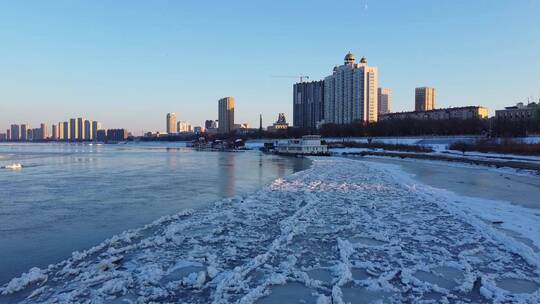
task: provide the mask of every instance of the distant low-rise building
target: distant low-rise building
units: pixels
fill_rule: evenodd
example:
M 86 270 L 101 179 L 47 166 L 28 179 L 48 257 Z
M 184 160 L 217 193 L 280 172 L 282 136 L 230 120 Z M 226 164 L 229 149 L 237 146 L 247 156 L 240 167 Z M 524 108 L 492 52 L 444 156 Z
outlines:
M 7 141 L 7 137 L 6 133 L 0 133 L 0 141 Z
M 125 129 L 109 129 L 108 128 L 106 137 L 107 141 L 115 142 L 128 140 L 127 139 L 128 137 L 128 131 Z
M 526 105 L 520 102 L 513 106 L 505 107 L 505 110 L 496 110 L 495 115 L 496 119 L 500 120 L 515 121 L 523 121 L 532 119 L 536 115 L 540 115 L 540 102 L 538 103 L 533 102 Z
M 218 127 L 218 122 L 215 120 L 206 120 L 205 123 L 205 129 L 217 129 Z
M 403 120 L 407 119 L 426 120 L 436 120 L 459 119 L 463 120 L 470 119 L 488 119 L 488 108 L 480 106 L 466 106 L 464 107 L 457 107 L 451 108 L 437 109 L 426 111 L 399 112 L 380 115 L 379 119 L 380 121 L 391 120 Z
M 267 129 L 268 132 L 273 132 L 284 131 L 288 129 L 289 127 L 288 122 L 287 124 L 286 118 L 284 113 L 280 113 L 279 112 L 277 121 L 271 126 L 270 125 Z

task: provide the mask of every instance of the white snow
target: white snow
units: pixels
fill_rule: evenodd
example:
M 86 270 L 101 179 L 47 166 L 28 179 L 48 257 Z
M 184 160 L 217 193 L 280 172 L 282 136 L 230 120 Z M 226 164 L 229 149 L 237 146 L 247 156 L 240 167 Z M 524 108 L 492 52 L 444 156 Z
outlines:
M 367 302 L 403 302 L 450 303 L 459 302 L 538 303 L 540 299 L 540 257 L 537 249 L 540 239 L 538 213 L 506 203 L 473 199 L 426 186 L 415 181 L 398 166 L 340 158 L 313 158 L 312 168 L 278 180 L 257 192 L 220 201 L 210 208 L 164 217 L 147 226 L 120 234 L 87 251 L 75 253 L 71 258 L 45 270 L 34 269 L 0 288 L 0 292 L 12 302 L 30 303 L 115 302 L 147 303 L 152 302 L 208 303 L 283 303 L 294 301 L 309 303 L 355 303 L 359 298 Z M 492 224 L 500 219 L 503 224 Z

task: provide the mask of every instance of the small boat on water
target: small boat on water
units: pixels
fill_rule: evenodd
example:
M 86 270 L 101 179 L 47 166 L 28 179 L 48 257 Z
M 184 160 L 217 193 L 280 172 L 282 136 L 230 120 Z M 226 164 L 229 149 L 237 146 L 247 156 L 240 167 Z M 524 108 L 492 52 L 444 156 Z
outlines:
M 3 167 L 3 168 L 8 169 L 16 170 L 21 169 L 22 169 L 23 166 L 19 163 L 15 163 L 13 164 L 9 164 Z

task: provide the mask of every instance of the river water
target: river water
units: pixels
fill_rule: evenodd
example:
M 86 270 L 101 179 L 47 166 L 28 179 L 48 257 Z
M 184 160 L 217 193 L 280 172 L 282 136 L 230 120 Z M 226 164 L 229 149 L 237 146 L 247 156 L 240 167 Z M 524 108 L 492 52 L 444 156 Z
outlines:
M 0 285 L 34 266 L 42 268 L 68 258 L 72 252 L 89 248 L 109 237 L 128 229 L 142 226 L 160 217 L 188 209 L 202 208 L 220 199 L 254 191 L 276 179 L 304 169 L 309 166 L 309 160 L 298 158 L 287 158 L 262 154 L 257 151 L 236 153 L 216 152 L 197 152 L 184 147 L 182 143 L 151 143 L 108 145 L 56 144 L 0 144 L 0 167 L 18 162 L 23 165 L 22 170 L 0 169 Z

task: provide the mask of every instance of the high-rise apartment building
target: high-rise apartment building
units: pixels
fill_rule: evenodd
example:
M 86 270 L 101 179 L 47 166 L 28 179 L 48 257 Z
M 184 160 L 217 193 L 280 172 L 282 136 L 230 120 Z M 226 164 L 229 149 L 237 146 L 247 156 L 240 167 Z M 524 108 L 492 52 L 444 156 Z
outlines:
M 233 130 L 234 126 L 234 117 L 235 99 L 232 97 L 226 97 L 218 100 L 218 132 L 224 134 L 229 133 Z
M 391 112 L 392 94 L 391 90 L 387 88 L 378 88 L 378 115 L 387 114 Z
M 309 129 L 313 129 L 317 128 L 319 123 L 324 120 L 324 81 L 315 81 L 311 82 L 302 82 L 294 84 L 293 89 L 293 126 Z
M 27 141 L 28 139 L 28 130 L 30 130 L 30 126 L 27 124 L 21 124 L 20 127 L 20 140 L 23 141 Z
M 52 140 L 58 140 L 59 138 L 58 129 L 58 125 L 56 124 L 52 124 L 52 128 L 51 137 Z
M 427 111 L 435 109 L 436 96 L 435 95 L 435 88 L 427 87 L 417 87 L 419 88 L 415 88 L 415 111 Z
M 20 126 L 17 124 L 12 124 L 10 130 L 11 128 L 11 140 L 14 141 L 19 141 L 21 138 Z
M 333 74 L 325 78 L 324 97 L 324 123 L 349 124 L 355 122 L 372 122 L 377 121 L 378 113 L 378 98 L 377 94 L 378 82 L 378 68 L 368 66 L 367 58 L 362 58 L 358 64 L 353 54 L 348 53 L 344 59 L 344 64 L 333 69 Z
M 168 134 L 172 134 L 177 133 L 176 114 L 174 113 L 167 113 L 166 118 L 166 131 Z
M 77 119 L 73 118 L 72 117 L 69 121 L 70 133 L 69 131 L 70 135 L 69 139 L 72 141 L 76 141 L 78 138 L 79 130 L 78 132 L 79 127 Z
M 47 126 L 43 123 L 40 124 L 39 138 L 37 139 L 42 140 L 48 139 L 49 135 Z M 36 140 L 36 138 L 33 139 Z
M 192 132 L 192 128 L 190 123 L 186 121 L 179 121 L 177 124 L 177 131 L 180 132 Z
M 84 128 L 85 140 L 93 140 L 92 125 L 92 121 L 88 120 L 84 120 Z
M 85 123 L 86 119 L 82 118 L 77 118 L 77 130 L 78 128 L 77 139 L 81 141 L 82 141 L 86 139 L 85 128 Z
M 97 121 L 92 121 L 92 140 L 96 140 L 97 138 L 97 131 L 101 129 L 101 123 L 100 123 Z
M 26 134 L 27 134 L 26 136 L 26 140 L 28 141 L 32 140 L 33 136 L 33 129 L 29 128 L 28 127 Z
M 64 137 L 64 131 L 63 124 L 62 122 L 58 122 L 57 127 L 57 140 L 62 140 L 66 139 Z
M 67 121 L 63 122 L 64 137 L 63 139 L 67 141 L 71 139 L 71 128 L 70 121 Z

